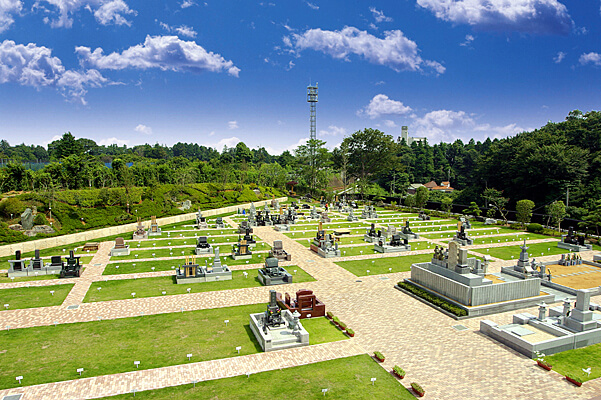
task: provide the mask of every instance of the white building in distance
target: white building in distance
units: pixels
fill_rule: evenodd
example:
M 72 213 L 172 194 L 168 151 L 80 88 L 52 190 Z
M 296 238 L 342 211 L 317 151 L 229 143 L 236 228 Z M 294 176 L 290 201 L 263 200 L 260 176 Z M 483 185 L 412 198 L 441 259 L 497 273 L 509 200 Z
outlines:
M 421 142 L 425 143 L 426 139 L 425 137 L 409 137 L 408 132 L 408 126 L 402 126 L 401 129 L 401 135 L 398 139 L 399 144 L 403 138 L 408 146 L 415 142 Z

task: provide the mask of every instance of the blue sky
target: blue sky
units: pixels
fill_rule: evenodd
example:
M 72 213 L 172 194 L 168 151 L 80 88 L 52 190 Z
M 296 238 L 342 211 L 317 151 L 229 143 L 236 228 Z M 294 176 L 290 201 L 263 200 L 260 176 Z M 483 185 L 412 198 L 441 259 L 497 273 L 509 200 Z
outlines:
M 398 137 L 401 125 L 408 125 L 411 136 L 426 136 L 432 142 L 503 137 L 544 125 L 548 121 L 561 121 L 572 109 L 599 110 L 601 79 L 601 2 L 597 0 L 426 0 L 362 1 L 314 0 L 230 1 L 168 0 L 0 0 L 0 137 L 12 143 L 45 144 L 67 131 L 103 144 L 127 144 L 193 142 L 222 149 L 242 141 L 252 148 L 264 145 L 272 154 L 294 148 L 309 136 L 309 107 L 306 101 L 306 85 L 318 82 L 317 134 L 331 149 L 353 132 L 371 126 Z

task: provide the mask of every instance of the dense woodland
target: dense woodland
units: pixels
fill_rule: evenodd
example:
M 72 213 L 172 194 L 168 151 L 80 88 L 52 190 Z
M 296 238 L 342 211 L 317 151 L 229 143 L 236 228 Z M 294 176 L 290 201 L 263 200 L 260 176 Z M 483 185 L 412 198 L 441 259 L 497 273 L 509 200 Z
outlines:
M 556 200 L 567 201 L 566 195 L 569 190 L 569 206 L 566 210 L 569 216 L 589 221 L 588 227 L 601 227 L 601 113 L 594 111 L 584 113 L 576 110 L 569 113 L 564 122 L 547 124 L 539 129 L 502 139 L 434 144 L 414 143 L 410 146 L 392 136 L 374 129 L 359 130 L 345 138 L 340 146 L 332 151 L 327 150 L 323 141 L 311 141 L 292 152 L 287 151 L 280 155 L 270 155 L 264 148 L 250 149 L 242 142 L 233 147 L 224 147 L 221 151 L 196 144 L 178 143 L 171 147 L 160 145 L 120 146 L 100 146 L 90 139 L 76 138 L 70 133 L 44 147 L 23 144 L 12 146 L 3 139 L 0 143 L 0 158 L 11 160 L 0 169 L 0 188 L 2 192 L 17 191 L 55 192 L 63 190 L 103 188 L 153 188 L 164 184 L 179 185 L 210 183 L 222 191 L 237 185 L 271 186 L 283 191 L 294 188 L 294 192 L 311 194 L 315 196 L 328 195 L 333 188 L 340 189 L 356 184 L 360 195 L 391 196 L 403 201 L 409 184 L 448 180 L 456 190 L 452 195 L 430 194 L 430 200 L 440 200 L 444 197 L 457 204 L 476 204 L 487 209 L 493 199 L 484 196 L 486 189 L 495 189 L 496 195 L 503 198 L 499 207 L 514 210 L 518 201 L 527 199 L 533 201 L 535 211 L 542 212 Z M 38 170 L 28 168 L 27 162 L 49 162 Z

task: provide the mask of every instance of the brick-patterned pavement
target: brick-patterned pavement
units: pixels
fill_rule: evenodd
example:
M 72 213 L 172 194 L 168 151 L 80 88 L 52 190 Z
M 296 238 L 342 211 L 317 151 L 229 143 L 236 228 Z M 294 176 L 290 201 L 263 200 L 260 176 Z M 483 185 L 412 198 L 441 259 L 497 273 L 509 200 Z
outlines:
M 587 400 L 601 394 L 601 379 L 587 382 L 580 388 L 576 388 L 556 373 L 543 371 L 527 358 L 480 333 L 479 324 L 482 319 L 490 319 L 501 324 L 510 323 L 514 311 L 486 317 L 456 321 L 393 288 L 393 284 L 409 276 L 409 272 L 357 277 L 334 263 L 340 260 L 374 259 L 373 254 L 324 260 L 296 241 L 268 227 L 256 227 L 254 233 L 270 245 L 275 240 L 282 240 L 285 250 L 292 254 L 291 264 L 300 266 L 318 281 L 287 285 L 279 289 L 291 293 L 301 288 L 312 289 L 329 309 L 356 331 L 355 338 L 344 341 L 281 351 L 146 370 L 20 388 L 0 391 L 0 396 L 23 392 L 22 400 L 67 399 L 94 398 L 189 383 L 193 380 L 200 381 L 294 366 L 378 350 L 387 355 L 383 367 L 389 370 L 394 365 L 401 365 L 407 372 L 407 378 L 401 383 L 418 382 L 426 389 L 426 397 L 430 399 L 563 399 Z M 87 285 L 96 280 L 168 275 L 174 271 L 108 276 L 101 276 L 112 243 L 103 245 L 62 306 L 33 309 L 0 311 L 0 326 L 9 325 L 13 328 L 126 317 L 135 315 L 185 311 L 265 302 L 269 288 L 261 287 L 96 303 L 81 303 Z M 501 266 L 512 265 L 513 261 L 496 260 L 489 268 L 489 272 L 498 272 Z M 509 245 L 505 242 L 468 247 L 476 253 L 479 248 Z M 557 259 L 557 256 L 536 257 L 541 261 Z M 454 325 L 463 325 L 468 329 L 461 331 L 454 329 Z M 242 265 L 237 269 L 254 268 L 258 265 Z M 78 309 L 68 310 L 67 305 L 78 304 Z M 51 284 L 57 281 L 39 281 L 34 284 Z M 432 250 L 421 250 L 410 253 L 423 254 Z M 227 217 L 226 222 L 235 227 L 235 222 Z M 433 243 L 444 244 L 435 239 L 427 239 Z M 4 284 L 0 287 L 11 287 L 18 284 Z M 592 300 L 601 303 L 601 295 Z M 585 259 L 591 259 L 593 254 L 585 254 Z

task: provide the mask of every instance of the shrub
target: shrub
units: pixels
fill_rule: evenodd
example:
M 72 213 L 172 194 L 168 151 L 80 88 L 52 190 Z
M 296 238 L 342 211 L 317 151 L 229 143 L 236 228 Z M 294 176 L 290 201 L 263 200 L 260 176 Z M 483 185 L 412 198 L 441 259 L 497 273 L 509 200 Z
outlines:
M 335 324 L 340 324 L 340 322 L 341 322 L 339 318 L 335 316 L 334 318 L 333 316 L 333 322 L 337 323 Z
M 43 213 L 39 213 L 35 216 L 34 221 L 34 225 L 47 225 L 49 224 L 44 214 Z
M 456 306 L 427 292 L 408 283 L 404 282 L 399 282 L 398 286 L 408 291 L 441 308 L 446 311 L 450 312 L 455 315 L 460 317 L 462 316 L 466 316 L 467 314 L 466 310 Z
M 341 329 L 345 330 L 347 328 L 347 324 L 343 322 L 340 322 L 339 325 Z
M 542 233 L 544 228 L 543 227 L 541 224 L 535 223 L 531 223 L 527 225 L 527 230 L 528 232 L 537 233 Z
M 26 206 L 21 200 L 15 197 L 12 197 L 0 202 L 0 213 L 9 219 L 12 213 L 13 214 L 13 218 L 17 217 L 25 210 Z
M 393 368 L 393 371 L 399 376 L 403 376 L 405 375 L 405 371 L 401 368 L 399 366 L 395 365 Z
M 332 319 L 334 316 L 335 315 L 331 312 L 329 310 L 326 314 L 329 319 Z
M 350 329 L 352 328 L 347 328 L 346 331 L 350 336 L 354 336 L 355 334 L 354 330 Z
M 522 228 L 521 224 L 517 223 L 514 223 L 509 225 L 509 228 L 515 230 L 521 230 Z
M 378 360 L 383 361 L 385 360 L 385 357 L 381 352 L 377 351 L 373 353 L 375 354 L 374 355 Z
M 425 392 L 423 388 L 417 383 L 413 382 L 411 385 L 412 389 L 416 392 L 423 395 Z
M 568 373 L 570 374 L 566 374 L 566 378 L 567 377 L 575 381 L 575 382 L 582 383 L 582 378 L 572 373 Z

